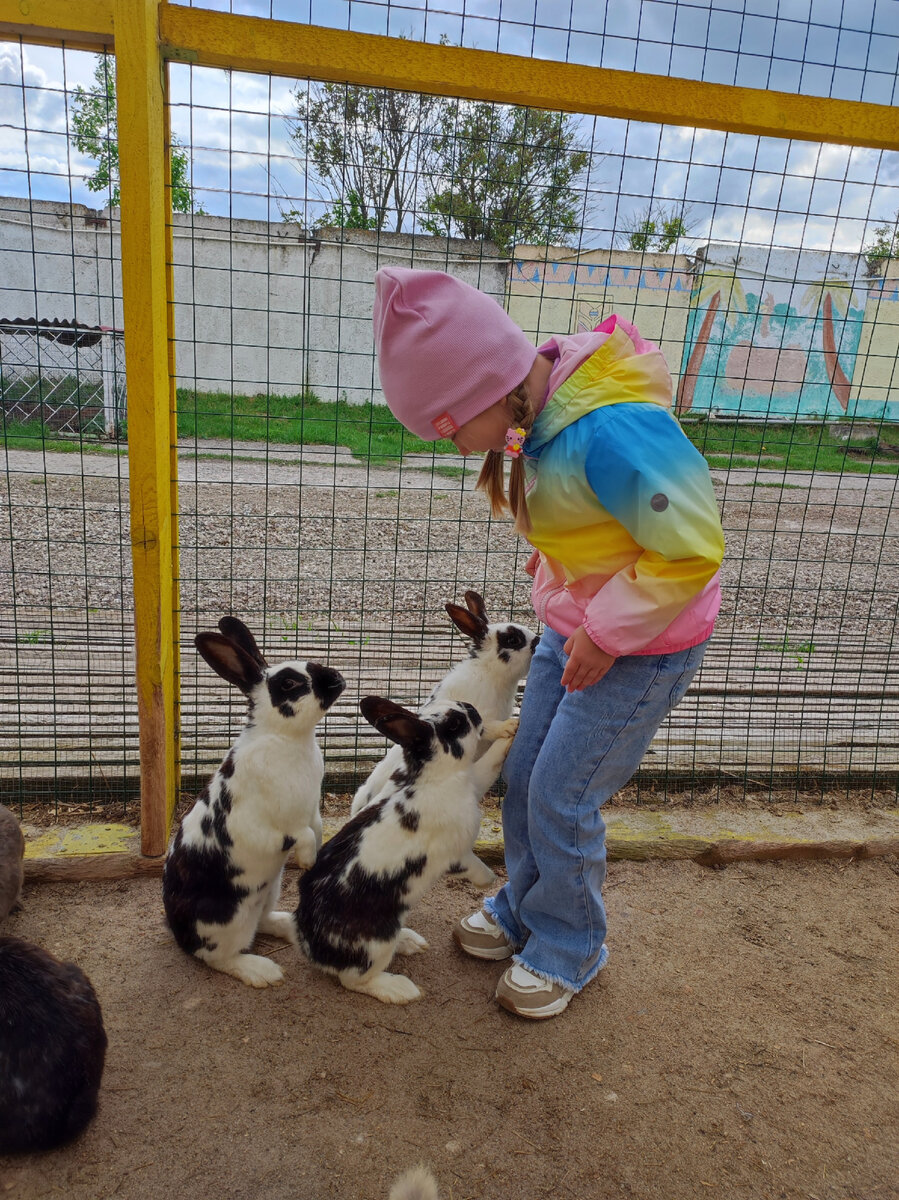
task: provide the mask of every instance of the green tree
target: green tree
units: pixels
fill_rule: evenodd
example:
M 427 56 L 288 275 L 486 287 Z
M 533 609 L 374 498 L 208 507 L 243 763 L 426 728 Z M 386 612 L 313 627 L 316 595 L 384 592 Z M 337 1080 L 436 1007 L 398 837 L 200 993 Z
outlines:
M 332 223 L 349 228 L 402 229 L 406 217 L 413 213 L 424 178 L 433 168 L 433 144 L 447 100 L 439 97 L 353 85 L 329 83 L 298 88 L 294 95 L 298 113 L 287 125 L 300 157 L 311 165 L 326 191 L 330 202 Z
M 441 132 L 433 145 L 438 158 L 435 176 L 429 182 L 421 225 L 432 234 L 493 241 L 503 253 L 510 253 L 516 242 L 568 244 L 582 229 L 585 207 L 582 179 L 590 161 L 590 146 L 581 140 L 575 119 L 567 114 L 480 102 L 448 101 L 444 110 Z
M 897 213 L 897 222 L 893 224 L 885 223 L 875 228 L 873 241 L 864 247 L 863 252 L 866 258 L 869 275 L 877 272 L 881 264 L 893 258 L 899 258 L 899 213 Z
M 336 199 L 331 210 L 327 210 L 315 221 L 318 227 L 330 226 L 345 229 L 377 229 L 377 219 L 367 214 L 356 191 L 350 190 L 345 203 L 342 199 Z
M 79 152 L 95 160 L 98 165 L 85 182 L 89 191 L 107 193 L 109 206 L 116 207 L 120 204 L 119 160 L 116 100 L 116 77 L 114 56 L 99 54 L 94 73 L 94 83 L 90 88 L 76 87 L 73 100 L 72 126 L 73 140 Z M 175 211 L 204 213 L 202 207 L 193 204 L 188 155 L 173 135 L 171 151 L 171 184 L 172 206 Z
M 633 218 L 632 222 L 624 227 L 622 236 L 625 248 L 643 253 L 657 252 L 661 253 L 676 252 L 679 245 L 688 235 L 694 223 L 690 218 L 689 210 L 685 207 L 678 209 L 673 206 L 667 210 L 664 206 L 654 206 L 650 204 Z

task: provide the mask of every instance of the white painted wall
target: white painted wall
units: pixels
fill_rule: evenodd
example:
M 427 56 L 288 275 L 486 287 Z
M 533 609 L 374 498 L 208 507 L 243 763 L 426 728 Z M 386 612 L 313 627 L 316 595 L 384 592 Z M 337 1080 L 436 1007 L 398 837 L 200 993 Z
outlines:
M 552 332 L 564 333 L 619 311 L 664 347 L 673 374 L 687 380 L 690 396 L 678 394 L 682 408 L 725 413 L 899 418 L 896 328 L 899 294 L 895 262 L 881 276 L 867 277 L 861 256 L 778 250 L 708 246 L 695 263 L 682 256 L 643 256 L 623 251 L 585 251 L 577 255 L 561 247 L 517 247 L 512 261 L 498 257 L 495 247 L 459 240 L 362 231 L 325 231 L 311 239 L 294 225 L 177 214 L 173 220 L 177 384 L 200 391 L 291 395 L 308 388 L 324 399 L 380 400 L 371 331 L 374 274 L 380 266 L 391 264 L 447 270 L 498 298 L 536 343 Z M 35 317 L 122 328 L 118 213 L 56 203 L 0 198 L 0 318 Z M 700 334 L 710 299 L 717 295 L 716 323 L 706 345 Z
M 371 325 L 374 275 L 379 267 L 392 264 L 446 270 L 504 301 L 508 263 L 491 247 L 459 240 L 357 231 L 322 231 L 321 237 L 309 238 L 294 225 L 176 214 L 173 221 L 176 361 L 178 386 L 253 395 L 257 393 L 294 394 L 307 387 L 328 401 L 345 394 L 352 403 L 380 398 L 374 361 Z M 117 209 L 96 213 L 84 206 L 0 198 L 0 317 L 58 318 L 122 329 L 119 219 Z

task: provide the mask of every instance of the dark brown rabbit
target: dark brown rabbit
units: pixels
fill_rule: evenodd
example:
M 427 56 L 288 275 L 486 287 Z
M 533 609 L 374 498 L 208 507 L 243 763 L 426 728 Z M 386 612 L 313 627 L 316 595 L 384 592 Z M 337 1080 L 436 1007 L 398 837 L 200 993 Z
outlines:
M 95 1115 L 107 1044 L 100 1006 L 89 979 L 77 965 L 60 961 L 39 947 L 17 938 L 0 937 L 0 1153 L 47 1150 L 77 1136 Z
M 0 920 L 4 920 L 17 905 L 19 900 L 23 879 L 24 838 L 18 821 L 12 812 L 4 806 L 0 804 Z

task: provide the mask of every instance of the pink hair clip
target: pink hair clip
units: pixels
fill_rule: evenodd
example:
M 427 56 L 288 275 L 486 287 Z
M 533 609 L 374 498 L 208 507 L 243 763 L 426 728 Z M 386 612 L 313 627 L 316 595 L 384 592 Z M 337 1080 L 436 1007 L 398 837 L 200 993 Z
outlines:
M 520 427 L 514 428 L 510 427 L 507 431 L 505 437 L 506 444 L 505 453 L 511 457 L 517 458 L 521 455 L 524 441 L 526 437 L 526 431 Z

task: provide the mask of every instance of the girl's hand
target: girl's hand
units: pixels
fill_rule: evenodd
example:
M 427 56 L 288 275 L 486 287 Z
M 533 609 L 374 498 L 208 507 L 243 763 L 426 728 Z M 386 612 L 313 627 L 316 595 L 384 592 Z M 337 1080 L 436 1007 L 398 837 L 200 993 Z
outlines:
M 563 648 L 569 658 L 561 678 L 561 684 L 569 692 L 582 690 L 601 680 L 615 662 L 615 657 L 607 653 L 594 643 L 584 628 L 580 626 L 566 641 Z

